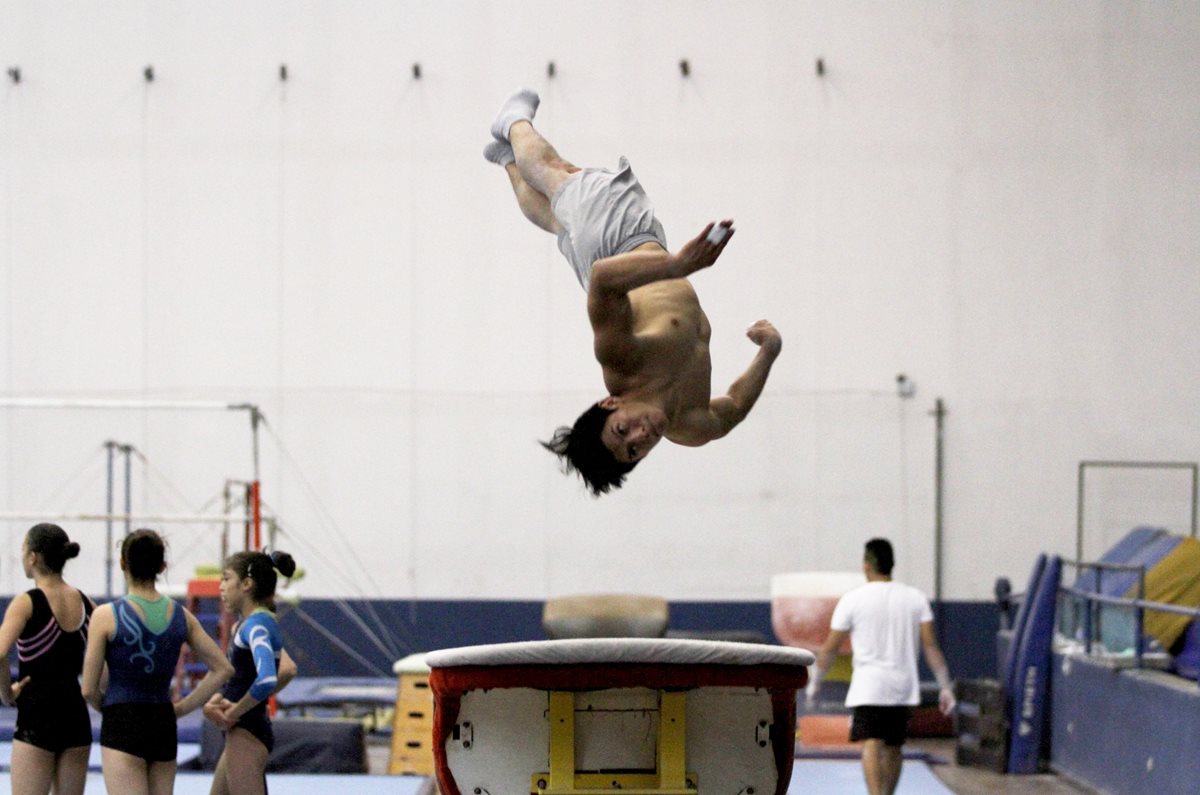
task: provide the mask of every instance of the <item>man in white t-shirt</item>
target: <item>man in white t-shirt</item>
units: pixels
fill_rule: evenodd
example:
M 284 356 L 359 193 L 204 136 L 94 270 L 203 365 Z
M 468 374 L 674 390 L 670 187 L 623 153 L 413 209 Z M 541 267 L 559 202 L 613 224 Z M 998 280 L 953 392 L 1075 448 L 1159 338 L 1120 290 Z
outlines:
M 842 596 L 832 615 L 830 635 L 818 654 L 807 692 L 808 704 L 813 704 L 823 676 L 833 662 L 838 649 L 849 635 L 853 650 L 853 672 L 845 704 L 853 709 L 850 740 L 864 742 L 862 762 L 869 795 L 892 795 L 898 783 L 902 764 L 902 749 L 913 708 L 921 702 L 917 663 L 918 639 L 940 687 L 939 706 L 948 715 L 955 705 L 948 668 L 934 633 L 932 612 L 928 599 L 919 589 L 891 580 L 895 554 L 889 541 L 877 537 L 865 545 L 863 568 L 868 582 Z

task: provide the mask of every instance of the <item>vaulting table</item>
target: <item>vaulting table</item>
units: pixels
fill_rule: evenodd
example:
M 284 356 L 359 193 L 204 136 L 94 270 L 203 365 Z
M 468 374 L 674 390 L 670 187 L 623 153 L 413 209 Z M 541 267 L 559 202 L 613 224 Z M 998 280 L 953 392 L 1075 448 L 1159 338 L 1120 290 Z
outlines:
M 439 782 L 444 795 L 596 795 L 620 790 L 625 795 L 784 795 L 788 787 L 794 755 L 797 690 L 804 688 L 814 656 L 806 650 L 772 645 L 682 639 L 618 638 L 554 640 L 477 646 L 435 651 L 426 655 L 435 702 L 433 746 Z

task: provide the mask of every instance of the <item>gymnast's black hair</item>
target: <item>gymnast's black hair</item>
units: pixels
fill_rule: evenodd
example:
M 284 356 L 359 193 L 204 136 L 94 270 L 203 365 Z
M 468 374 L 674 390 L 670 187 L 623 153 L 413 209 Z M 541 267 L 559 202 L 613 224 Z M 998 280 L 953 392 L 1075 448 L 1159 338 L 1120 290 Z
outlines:
M 603 443 L 601 436 L 607 417 L 616 409 L 607 409 L 596 403 L 581 414 L 572 427 L 560 426 L 548 442 L 541 442 L 542 446 L 558 456 L 565 473 L 577 472 L 595 497 L 621 487 L 627 474 L 635 467 L 637 462 L 627 463 L 619 461 Z
M 80 544 L 70 541 L 65 531 L 59 525 L 48 523 L 41 523 L 30 528 L 25 539 L 26 549 L 41 555 L 43 566 L 52 573 L 61 574 L 66 561 L 80 555 Z
M 878 574 L 885 576 L 890 576 L 894 565 L 894 552 L 892 546 L 888 540 L 883 538 L 873 538 L 865 544 L 864 561 L 870 565 Z
M 288 579 L 295 573 L 296 563 L 290 554 L 276 550 L 268 554 L 264 552 L 246 551 L 235 553 L 226 560 L 224 568 L 232 571 L 240 579 L 250 579 L 255 583 L 251 595 L 255 602 L 263 605 L 272 611 L 276 610 L 274 599 L 277 581 L 277 572 Z
M 126 536 L 121 545 L 121 558 L 131 579 L 141 583 L 153 583 L 165 567 L 165 541 L 156 531 L 148 529 L 138 529 Z

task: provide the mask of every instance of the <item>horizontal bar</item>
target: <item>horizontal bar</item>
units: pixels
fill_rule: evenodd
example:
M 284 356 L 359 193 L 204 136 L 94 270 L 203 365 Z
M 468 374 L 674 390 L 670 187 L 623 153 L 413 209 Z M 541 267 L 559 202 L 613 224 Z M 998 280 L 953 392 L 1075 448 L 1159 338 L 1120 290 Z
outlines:
M 1069 587 L 1062 587 L 1059 591 L 1090 601 L 1118 606 L 1200 617 L 1200 607 L 1191 607 L 1157 602 L 1141 599 L 1114 597 Z
M 66 399 L 21 397 L 0 398 L 0 408 L 55 409 L 113 409 L 136 410 L 158 410 L 162 409 L 222 411 L 237 410 L 258 410 L 253 404 L 212 401 L 131 400 Z
M 1147 462 L 1105 460 L 1081 461 L 1080 467 L 1134 468 L 1158 469 L 1166 468 L 1189 469 L 1193 470 L 1200 468 L 1200 464 L 1193 462 L 1177 462 L 1155 461 Z
M 38 521 L 61 522 L 77 521 L 81 522 L 104 521 L 155 523 L 165 524 L 170 523 L 223 523 L 228 522 L 239 523 L 252 521 L 252 517 L 232 514 L 117 514 L 101 513 L 55 514 L 40 512 L 0 512 L 0 521 Z

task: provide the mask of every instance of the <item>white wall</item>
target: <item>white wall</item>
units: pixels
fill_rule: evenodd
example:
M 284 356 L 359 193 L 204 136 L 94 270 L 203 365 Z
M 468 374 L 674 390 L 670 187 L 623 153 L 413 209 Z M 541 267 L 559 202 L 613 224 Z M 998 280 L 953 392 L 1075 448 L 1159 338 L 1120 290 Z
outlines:
M 1074 552 L 1076 463 L 1082 458 L 1197 459 L 1200 449 L 1194 411 L 1198 366 L 1200 127 L 1200 8 L 1193 3 L 391 2 L 0 2 L 0 65 L 22 69 L 0 94 L 0 389 L 10 395 L 209 399 L 260 403 L 272 428 L 264 437 L 264 492 L 310 578 L 305 593 L 434 598 L 528 598 L 584 590 L 642 590 L 682 599 L 764 599 L 773 571 L 853 567 L 866 537 L 885 533 L 898 541 L 901 577 L 932 587 L 933 399 L 946 399 L 946 596 L 987 599 L 998 573 L 1022 578 L 1037 551 Z M 713 325 L 714 388 L 723 389 L 752 357 L 741 329 L 760 316 L 772 319 L 785 335 L 785 349 L 756 411 L 731 437 L 697 451 L 663 445 L 617 494 L 594 502 L 534 443 L 602 395 L 580 292 L 550 238 L 522 221 L 500 172 L 479 156 L 498 102 L 521 83 L 542 91 L 538 127 L 575 163 L 604 166 L 629 155 L 675 246 L 714 217 L 734 216 L 741 233 L 717 266 L 694 280 Z M 8 410 L 0 424 L 0 508 L 98 511 L 103 505 L 103 440 L 133 441 L 151 462 L 137 471 L 136 508 L 175 513 L 199 509 L 230 479 L 251 474 L 246 417 L 189 413 Z M 171 528 L 177 575 L 218 556 L 212 529 Z M 68 572 L 90 590 L 103 583 L 102 527 L 72 523 L 86 553 Z M 0 558 L 0 592 L 26 587 L 15 558 L 27 522 L 10 522 Z M 1171 481 L 1147 517 L 1186 530 L 1188 490 Z M 893 377 L 903 371 L 919 384 L 914 400 L 896 398 Z

